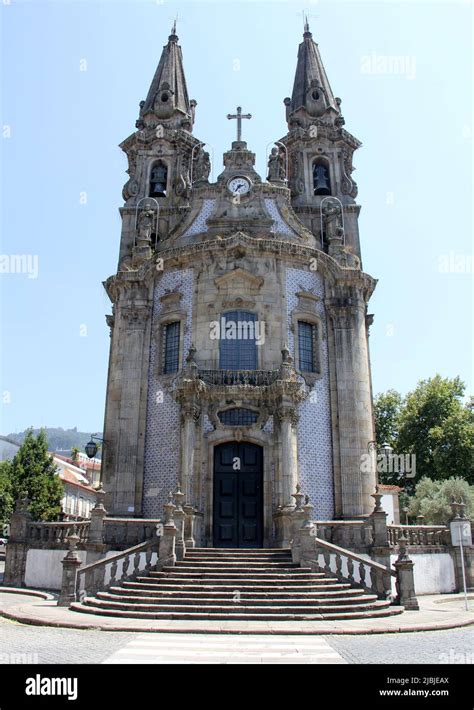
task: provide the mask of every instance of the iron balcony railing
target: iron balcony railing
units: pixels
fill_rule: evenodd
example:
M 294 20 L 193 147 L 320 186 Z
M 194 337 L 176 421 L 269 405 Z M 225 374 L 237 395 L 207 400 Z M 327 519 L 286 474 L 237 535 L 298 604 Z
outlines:
M 199 370 L 199 378 L 210 385 L 225 386 L 247 385 L 252 386 L 268 386 L 275 382 L 279 376 L 279 370 Z

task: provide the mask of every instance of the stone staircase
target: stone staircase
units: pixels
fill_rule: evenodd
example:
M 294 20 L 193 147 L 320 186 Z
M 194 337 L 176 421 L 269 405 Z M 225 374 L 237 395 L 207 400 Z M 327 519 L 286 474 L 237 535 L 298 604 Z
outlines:
M 105 591 L 71 604 L 72 610 L 99 615 L 132 618 L 196 620 L 294 621 L 375 618 L 401 613 L 403 609 L 351 585 L 326 574 L 293 564 L 290 551 L 283 549 L 247 549 L 189 548 L 183 560 L 158 572 L 151 570 L 147 576 L 139 576 L 132 581 L 124 581 L 118 586 L 111 586 Z

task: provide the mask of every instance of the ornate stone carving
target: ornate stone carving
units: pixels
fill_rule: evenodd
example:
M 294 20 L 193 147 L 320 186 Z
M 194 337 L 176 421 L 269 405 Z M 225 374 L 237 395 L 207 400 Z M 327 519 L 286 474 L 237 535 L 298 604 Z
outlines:
M 134 177 L 130 177 L 130 178 L 125 184 L 123 188 L 122 195 L 124 202 L 131 198 L 137 196 L 139 189 L 139 183 Z
M 281 423 L 284 421 L 289 421 L 295 427 L 298 423 L 299 419 L 299 415 L 296 407 L 288 406 L 280 406 L 275 410 L 275 415 L 279 423 Z
M 334 239 L 342 239 L 343 235 L 342 216 L 342 210 L 340 204 L 334 200 L 326 200 L 322 208 L 323 212 L 323 221 L 325 229 L 326 238 L 329 242 Z
M 133 305 L 122 306 L 120 313 L 121 313 L 121 317 L 129 330 L 138 330 L 144 328 L 150 315 L 150 308 L 147 306 L 140 306 L 131 304 Z
M 272 148 L 268 163 L 268 170 L 267 181 L 272 182 L 283 183 L 286 177 L 286 164 L 284 151 L 276 146 Z
M 197 152 L 193 162 L 193 183 L 200 182 L 208 182 L 208 178 L 211 170 L 211 165 L 210 160 L 209 153 L 201 147 Z

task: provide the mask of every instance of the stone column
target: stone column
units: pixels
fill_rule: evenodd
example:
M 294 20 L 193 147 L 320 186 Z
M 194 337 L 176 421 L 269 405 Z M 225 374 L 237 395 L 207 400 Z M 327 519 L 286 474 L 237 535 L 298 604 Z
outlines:
M 451 505 L 453 516 L 449 524 L 450 528 L 451 544 L 449 550 L 453 561 L 457 591 L 461 593 L 464 589 L 464 581 L 465 579 L 467 591 L 472 591 L 474 584 L 474 548 L 472 545 L 472 536 L 471 521 L 465 515 L 465 504 L 453 501 Z M 461 551 L 461 541 L 462 543 L 462 554 Z M 462 541 L 460 538 L 462 532 Z
M 149 355 L 151 303 L 148 298 L 148 287 L 128 282 L 116 285 L 117 299 L 112 342 L 107 393 L 104 437 L 105 441 L 103 481 L 107 491 L 106 506 L 112 515 L 129 517 L 140 516 L 142 503 L 144 452 Z
M 196 423 L 200 416 L 200 411 L 198 407 L 193 404 L 186 403 L 182 403 L 181 410 L 181 479 L 184 495 L 184 500 L 186 504 L 192 505 L 194 466 L 195 438 Z
M 77 553 L 76 548 L 79 541 L 79 538 L 74 529 L 73 535 L 69 535 L 67 539 L 70 549 L 62 561 L 63 569 L 61 589 L 57 604 L 59 606 L 69 606 L 72 602 L 76 601 L 76 587 L 77 573 L 82 564 L 82 562 Z
M 16 506 L 11 518 L 10 525 L 10 536 L 6 548 L 5 568 L 3 585 L 13 587 L 21 587 L 25 586 L 25 580 L 26 564 L 28 548 L 27 536 L 28 532 L 28 524 L 32 521 L 32 517 L 28 510 L 29 501 L 27 497 L 16 501 Z
M 368 462 L 362 467 L 362 454 L 367 454 L 369 442 L 374 439 L 370 373 L 365 312 L 366 308 L 362 289 L 355 287 L 337 288 L 333 297 L 326 301 L 332 325 L 334 346 L 335 380 L 337 407 L 337 429 L 333 435 L 338 437 L 339 463 L 335 468 L 340 470 L 341 510 L 344 519 L 371 514 L 371 497 L 376 485 L 375 467 Z
M 298 420 L 298 416 L 296 407 L 285 403 L 277 409 L 276 415 L 280 425 L 281 453 L 281 485 L 282 495 L 280 503 L 283 509 L 293 509 L 292 493 L 296 488 L 298 481 L 297 451 L 296 427 Z

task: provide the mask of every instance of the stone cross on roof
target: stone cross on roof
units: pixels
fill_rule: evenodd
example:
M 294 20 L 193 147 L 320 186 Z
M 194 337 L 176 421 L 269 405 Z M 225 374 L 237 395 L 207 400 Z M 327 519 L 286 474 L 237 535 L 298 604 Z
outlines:
M 251 119 L 253 115 L 249 114 L 242 114 L 242 108 L 239 106 L 236 114 L 228 114 L 227 119 L 237 119 L 237 141 L 241 143 L 242 123 L 242 119 Z

